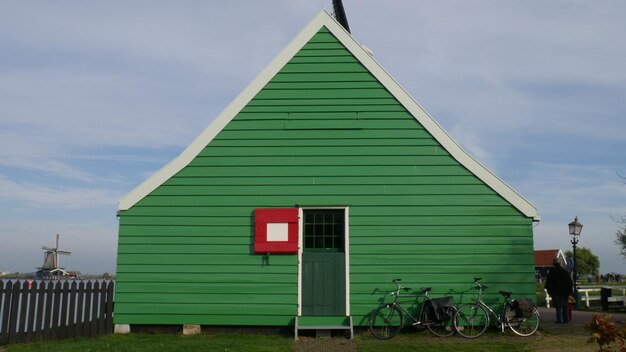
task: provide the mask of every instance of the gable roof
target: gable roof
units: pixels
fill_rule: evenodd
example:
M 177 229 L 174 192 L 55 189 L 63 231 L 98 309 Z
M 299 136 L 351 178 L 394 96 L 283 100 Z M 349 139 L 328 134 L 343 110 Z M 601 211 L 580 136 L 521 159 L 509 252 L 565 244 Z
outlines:
M 345 47 L 397 100 L 448 152 L 452 157 L 526 216 L 536 221 L 540 221 L 536 208 L 512 188 L 476 160 L 459 146 L 452 137 L 377 63 L 368 51 L 359 43 L 330 15 L 325 11 L 321 11 L 287 46 L 212 122 L 180 155 L 122 198 L 119 203 L 119 210 L 127 210 L 149 194 L 190 163 L 217 135 L 283 67 L 321 28 L 326 27 Z
M 552 249 L 548 250 L 534 250 L 535 262 L 535 267 L 551 267 L 554 259 L 560 257 L 565 258 L 563 254 L 560 249 Z

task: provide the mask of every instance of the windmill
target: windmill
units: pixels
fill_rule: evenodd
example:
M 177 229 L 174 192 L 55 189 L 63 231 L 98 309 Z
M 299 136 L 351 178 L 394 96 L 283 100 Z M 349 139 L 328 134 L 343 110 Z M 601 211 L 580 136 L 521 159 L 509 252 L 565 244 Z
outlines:
M 45 277 L 67 275 L 67 272 L 60 267 L 59 255 L 71 255 L 71 251 L 59 249 L 59 241 L 60 235 L 56 233 L 56 246 L 53 248 L 46 246 L 42 246 L 42 250 L 44 251 L 44 262 L 38 273 Z

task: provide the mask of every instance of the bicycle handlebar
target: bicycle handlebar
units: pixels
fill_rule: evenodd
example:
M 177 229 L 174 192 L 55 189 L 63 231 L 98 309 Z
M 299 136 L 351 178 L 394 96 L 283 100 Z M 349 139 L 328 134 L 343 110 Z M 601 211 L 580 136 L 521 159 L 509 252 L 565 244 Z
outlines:
M 483 279 L 479 277 L 475 277 L 474 279 L 474 283 L 476 287 L 477 287 L 481 290 L 487 289 L 488 287 L 489 286 L 482 285 L 479 281 Z

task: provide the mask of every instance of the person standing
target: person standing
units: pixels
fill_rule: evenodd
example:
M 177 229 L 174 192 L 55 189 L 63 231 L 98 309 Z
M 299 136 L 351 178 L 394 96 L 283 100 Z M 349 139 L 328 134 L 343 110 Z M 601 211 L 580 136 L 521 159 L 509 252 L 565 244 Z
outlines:
M 570 319 L 568 312 L 568 300 L 569 296 L 572 292 L 572 286 L 573 284 L 569 274 L 564 268 L 562 268 L 559 260 L 555 258 L 553 262 L 553 266 L 549 272 L 545 284 L 545 289 L 552 298 L 554 306 L 556 309 L 556 323 L 568 323 Z

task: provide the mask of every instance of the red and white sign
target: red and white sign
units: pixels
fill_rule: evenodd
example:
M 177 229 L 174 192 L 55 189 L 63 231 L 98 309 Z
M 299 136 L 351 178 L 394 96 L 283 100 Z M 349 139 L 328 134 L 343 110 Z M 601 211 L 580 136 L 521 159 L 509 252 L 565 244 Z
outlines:
M 280 253 L 285 254 L 298 252 L 298 208 L 257 208 L 255 211 L 255 229 L 254 252 L 259 254 L 268 253 Z

